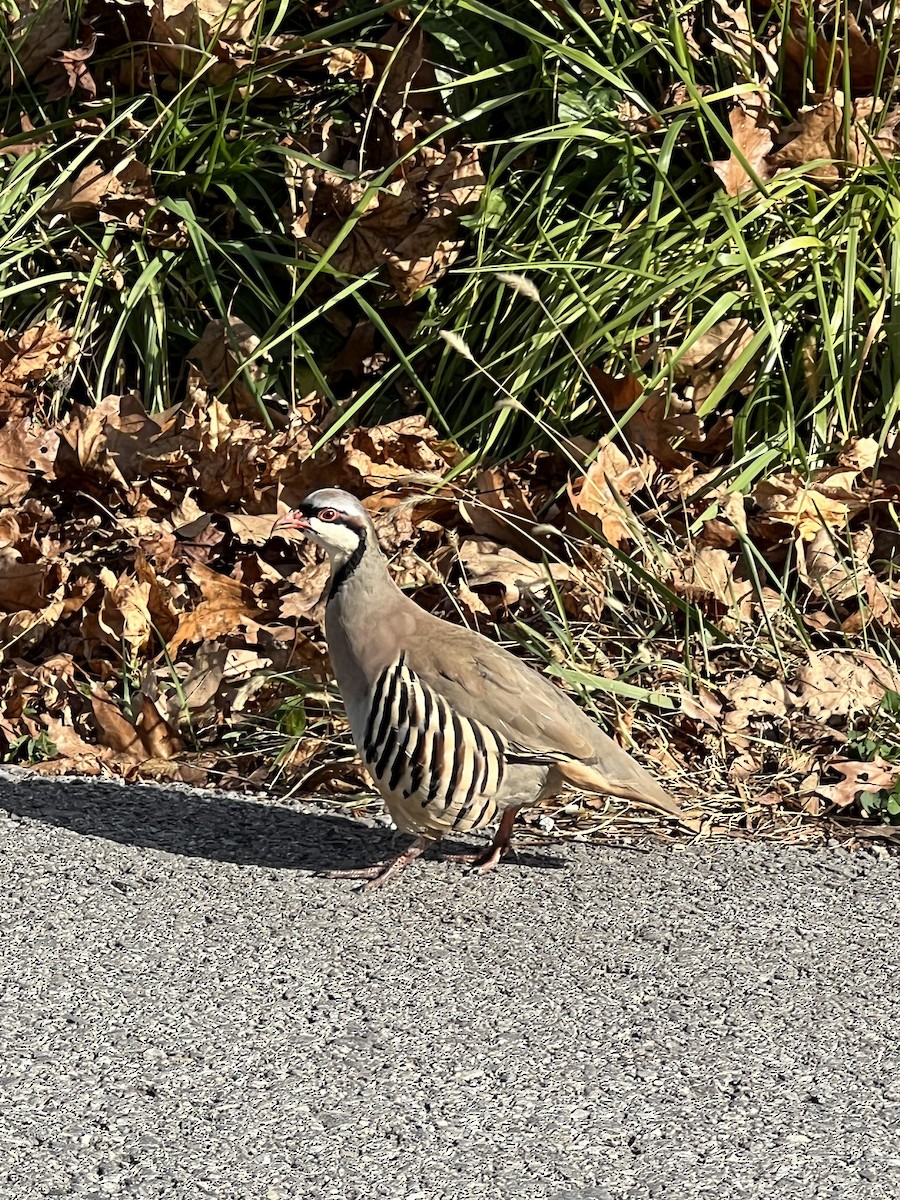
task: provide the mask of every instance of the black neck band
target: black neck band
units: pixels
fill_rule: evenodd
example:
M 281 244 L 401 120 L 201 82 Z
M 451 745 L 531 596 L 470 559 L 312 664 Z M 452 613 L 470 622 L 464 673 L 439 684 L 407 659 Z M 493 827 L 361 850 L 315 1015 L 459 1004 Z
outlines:
M 355 572 L 359 565 L 366 549 L 366 531 L 363 527 L 359 532 L 359 543 L 353 552 L 334 575 L 328 597 L 328 603 L 332 600 Z

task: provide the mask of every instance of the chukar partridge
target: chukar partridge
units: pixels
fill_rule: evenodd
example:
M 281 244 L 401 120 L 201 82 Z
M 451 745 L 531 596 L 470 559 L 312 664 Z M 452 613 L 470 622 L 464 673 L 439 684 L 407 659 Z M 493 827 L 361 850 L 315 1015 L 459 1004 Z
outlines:
M 393 583 L 367 511 L 355 497 L 337 489 L 320 489 L 276 522 L 273 532 L 295 530 L 327 550 L 331 571 L 325 618 L 326 643 L 356 745 L 397 827 L 418 836 L 412 845 L 391 860 L 367 868 L 329 873 L 334 877 L 364 878 L 366 888 L 379 887 L 447 833 L 481 830 L 500 820 L 491 845 L 479 856 L 467 856 L 481 872 L 491 870 L 508 848 L 516 810 L 558 792 L 567 783 L 645 804 L 678 818 L 681 810 L 652 777 L 588 718 L 572 700 L 538 673 L 480 634 L 448 623 L 422 610 Z

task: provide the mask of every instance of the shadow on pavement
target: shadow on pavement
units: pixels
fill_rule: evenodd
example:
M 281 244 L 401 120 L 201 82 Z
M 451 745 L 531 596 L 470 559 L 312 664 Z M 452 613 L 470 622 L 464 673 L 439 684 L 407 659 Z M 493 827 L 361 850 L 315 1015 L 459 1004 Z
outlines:
M 81 834 L 190 857 L 275 868 L 291 868 L 319 871 L 365 866 L 397 853 L 408 843 L 408 837 L 382 827 L 371 828 L 336 814 L 300 811 L 275 803 L 261 803 L 235 795 L 182 791 L 147 785 L 120 785 L 94 779 L 53 779 L 25 775 L 0 780 L 0 809 Z M 533 850 L 518 850 L 510 858 L 520 865 L 543 868 L 563 868 L 565 861 Z M 465 851 L 486 843 L 486 838 L 465 845 L 444 840 L 442 851 Z

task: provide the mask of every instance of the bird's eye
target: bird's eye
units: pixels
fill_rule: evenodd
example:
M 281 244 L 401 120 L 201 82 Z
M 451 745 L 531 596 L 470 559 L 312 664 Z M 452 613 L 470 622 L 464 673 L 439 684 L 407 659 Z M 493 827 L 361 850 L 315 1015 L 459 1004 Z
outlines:
M 336 510 L 332 508 L 326 508 L 319 511 L 317 515 L 318 519 L 327 522 L 335 522 L 338 518 L 338 514 Z

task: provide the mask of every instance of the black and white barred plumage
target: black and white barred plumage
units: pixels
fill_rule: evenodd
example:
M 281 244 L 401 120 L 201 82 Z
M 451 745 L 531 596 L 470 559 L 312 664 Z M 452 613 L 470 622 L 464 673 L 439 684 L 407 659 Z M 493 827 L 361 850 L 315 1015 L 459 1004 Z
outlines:
M 508 743 L 492 729 L 453 710 L 445 699 L 425 684 L 408 666 L 404 654 L 380 673 L 370 694 L 369 707 L 361 748 L 365 763 L 392 810 L 400 807 L 405 826 L 420 829 L 468 831 L 491 825 L 497 816 L 496 798 L 505 780 Z

